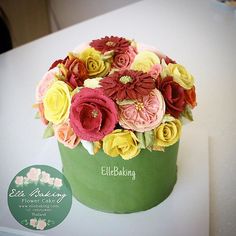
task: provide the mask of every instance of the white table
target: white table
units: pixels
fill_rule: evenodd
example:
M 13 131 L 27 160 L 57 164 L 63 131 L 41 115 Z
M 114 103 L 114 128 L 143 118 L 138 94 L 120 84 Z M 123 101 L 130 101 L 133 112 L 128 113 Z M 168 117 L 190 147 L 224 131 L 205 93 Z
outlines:
M 35 163 L 40 147 L 44 147 L 41 153 L 52 143 L 39 138 L 43 132 L 43 126 L 33 119 L 34 112 L 31 106 L 34 101 L 34 90 L 37 83 L 52 61 L 58 58 L 63 58 L 67 51 L 74 48 L 79 43 L 106 35 L 118 35 L 135 39 L 140 42 L 156 46 L 162 51 L 184 65 L 195 75 L 198 99 L 198 106 L 194 111 L 195 122 L 190 125 L 195 129 L 206 129 L 209 135 L 210 179 L 210 229 L 211 235 L 235 235 L 236 229 L 236 212 L 235 208 L 236 202 L 236 159 L 234 153 L 234 148 L 236 137 L 235 126 L 236 116 L 235 107 L 236 95 L 235 91 L 236 85 L 235 73 L 236 37 L 236 16 L 234 11 L 224 7 L 212 0 L 201 0 L 195 1 L 183 0 L 179 1 L 161 0 L 140 2 L 76 25 L 13 50 L 0 56 L 0 124 L 1 136 L 0 141 L 1 153 L 0 182 L 6 174 L 13 177 L 16 173 L 14 168 L 10 168 L 13 164 L 19 171 L 25 167 Z

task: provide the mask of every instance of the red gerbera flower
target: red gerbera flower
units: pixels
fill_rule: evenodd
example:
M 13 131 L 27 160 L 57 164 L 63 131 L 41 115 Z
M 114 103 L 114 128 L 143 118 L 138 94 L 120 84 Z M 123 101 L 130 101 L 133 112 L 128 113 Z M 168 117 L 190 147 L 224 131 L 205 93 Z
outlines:
M 104 92 L 106 95 L 114 100 L 135 99 L 137 99 L 147 95 L 155 88 L 155 83 L 153 79 L 148 73 L 144 73 L 140 71 L 128 70 L 124 70 L 122 71 L 114 72 L 114 73 L 104 78 L 100 83 Z
M 106 36 L 106 37 L 100 39 L 94 40 L 89 44 L 89 45 L 102 53 L 104 53 L 112 50 L 115 52 L 119 52 L 119 53 L 127 51 L 130 45 L 130 42 L 126 39 L 122 37 L 110 36 L 111 37 Z

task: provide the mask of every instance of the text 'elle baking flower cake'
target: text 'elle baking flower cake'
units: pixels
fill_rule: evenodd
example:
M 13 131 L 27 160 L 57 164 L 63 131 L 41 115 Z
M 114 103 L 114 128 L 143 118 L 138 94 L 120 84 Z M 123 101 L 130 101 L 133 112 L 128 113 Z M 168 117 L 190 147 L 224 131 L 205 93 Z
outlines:
M 177 175 L 176 160 L 183 119 L 193 120 L 191 111 L 196 105 L 196 97 L 193 76 L 181 65 L 153 48 L 122 37 L 107 36 L 81 45 L 68 54 L 64 59 L 56 60 L 43 77 L 36 88 L 36 101 L 35 106 L 38 110 L 37 115 L 47 127 L 44 134 L 46 138 L 55 135 L 58 141 L 63 167 L 63 171 L 71 185 L 73 194 L 79 201 L 92 208 L 106 212 L 121 213 L 135 212 L 148 209 L 158 204 L 168 197 L 176 183 Z

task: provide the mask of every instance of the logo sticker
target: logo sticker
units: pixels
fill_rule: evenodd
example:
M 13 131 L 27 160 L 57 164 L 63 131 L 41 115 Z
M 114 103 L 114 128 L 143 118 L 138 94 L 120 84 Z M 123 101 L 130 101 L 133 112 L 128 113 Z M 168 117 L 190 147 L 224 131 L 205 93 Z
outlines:
M 10 185 L 8 191 L 8 205 L 11 212 L 15 219 L 22 225 L 33 230 L 46 230 L 55 227 L 63 221 L 70 211 L 72 202 L 72 197 L 71 188 L 67 180 L 63 174 L 56 169 L 45 165 L 35 165 L 26 168 L 21 171 L 15 176 Z

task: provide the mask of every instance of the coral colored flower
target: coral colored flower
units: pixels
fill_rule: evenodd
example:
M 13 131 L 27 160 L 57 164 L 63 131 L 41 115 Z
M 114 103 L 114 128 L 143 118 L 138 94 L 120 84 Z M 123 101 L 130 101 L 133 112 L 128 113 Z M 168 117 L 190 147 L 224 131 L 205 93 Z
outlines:
M 31 168 L 29 172 L 27 174 L 28 179 L 31 181 L 38 181 L 39 179 L 40 174 L 41 176 L 41 169 L 33 168 Z
M 84 81 L 88 78 L 88 73 L 85 65 L 83 61 L 77 58 L 73 57 L 70 56 L 65 60 L 64 65 L 66 69 L 65 81 L 74 89 L 77 87 L 79 87 L 83 86 Z
M 131 66 L 131 69 L 138 71 L 147 72 L 149 72 L 154 65 L 159 64 L 160 64 L 160 60 L 158 56 L 153 52 L 149 51 L 142 51 L 138 53 L 135 58 L 134 61 Z
M 195 86 L 193 86 L 190 90 L 186 90 L 184 91 L 185 93 L 185 99 L 186 103 L 190 104 L 193 109 L 197 104 L 196 99 Z
M 44 108 L 43 103 L 39 103 L 38 106 L 38 110 L 40 118 L 43 124 L 47 125 L 49 123 L 47 119 L 45 117 L 44 112 Z
M 166 121 L 160 125 L 156 128 L 154 130 L 155 137 L 154 146 L 161 147 L 166 147 L 170 146 L 174 144 L 179 140 L 181 133 L 182 126 L 180 121 L 179 120 L 174 118 L 174 117 L 169 116 L 167 121 Z
M 174 81 L 184 88 L 185 89 L 190 89 L 193 87 L 194 83 L 194 79 L 192 75 L 184 68 L 185 67 L 179 64 L 174 64 L 170 63 L 165 67 L 164 67 L 161 73 L 161 77 L 164 78 L 168 76 L 169 76 L 173 77 Z
M 43 230 L 44 230 L 44 229 L 47 225 L 48 224 L 44 221 L 46 220 L 38 220 L 37 224 L 36 229 Z
M 18 185 L 23 185 L 24 181 L 24 177 L 22 176 L 17 176 L 15 180 L 15 184 Z
M 58 141 L 65 145 L 67 147 L 72 149 L 76 147 L 79 143 L 80 142 L 80 138 L 76 135 L 71 127 L 69 122 L 67 122 L 54 126 L 54 129 L 55 135 Z
M 45 118 L 49 121 L 53 122 L 54 124 L 58 124 L 62 122 L 68 118 L 71 99 L 71 88 L 65 83 L 61 81 L 57 81 L 49 88 L 45 95 L 44 100 L 43 98 L 44 112 Z
M 176 118 L 178 118 L 181 112 L 183 112 L 184 109 L 186 104 L 185 99 L 185 94 L 184 90 L 179 84 L 174 81 L 172 77 L 166 77 L 162 79 L 159 77 L 156 81 L 157 88 L 160 90 L 163 96 L 166 103 L 166 113 L 169 114 L 170 114 Z
M 163 98 L 160 92 L 156 89 L 150 93 L 150 94 L 139 99 L 133 104 L 119 106 L 119 123 L 123 128 L 128 129 L 129 129 L 140 132 L 150 131 L 156 127 L 160 124 L 165 113 L 165 103 Z
M 86 50 L 82 51 L 79 55 L 79 57 L 84 63 L 88 72 L 89 77 L 101 77 L 106 76 L 109 72 L 111 67 L 109 62 L 104 60 L 101 53 L 93 48 L 87 48 Z
M 113 58 L 113 61 L 112 66 L 116 68 L 121 70 L 126 69 L 128 69 L 133 62 L 134 59 L 136 55 L 136 51 L 135 50 L 131 45 L 126 52 L 122 53 L 116 53 Z
M 111 37 L 106 36 L 106 37 L 100 39 L 94 40 L 90 43 L 90 46 L 103 53 L 107 52 L 108 51 L 112 51 L 122 53 L 127 51 L 129 46 L 130 46 L 130 41 L 129 41 L 126 39 L 121 37 L 109 36 Z
M 37 103 L 41 103 L 43 99 L 45 94 L 49 88 L 56 80 L 56 73 L 59 71 L 58 68 L 54 68 L 54 69 L 47 71 L 43 77 L 40 81 L 36 88 L 36 92 L 35 96 L 36 100 Z
M 104 78 L 100 83 L 101 84 L 105 94 L 110 97 L 114 100 L 135 99 L 137 99 L 149 94 L 155 87 L 155 85 L 154 81 L 152 77 L 146 73 L 130 70 L 126 70 L 122 71 L 116 72 Z
M 104 152 L 108 155 L 112 157 L 117 157 L 119 154 L 124 160 L 128 160 L 133 158 L 136 156 L 140 153 L 140 149 L 138 146 L 138 140 L 134 133 L 127 130 L 117 129 L 112 132 L 112 133 L 105 136 L 103 140 L 103 146 Z
M 162 66 L 159 64 L 157 64 L 153 66 L 148 73 L 149 75 L 155 79 L 157 79 L 162 70 Z
M 104 136 L 112 131 L 117 123 L 118 117 L 116 105 L 111 99 L 104 95 L 104 93 L 99 89 L 82 88 L 81 91 L 73 96 L 72 101 L 70 112 L 70 123 L 72 128 L 76 134 L 78 136 L 82 139 L 89 141 L 96 141 L 101 140 Z

